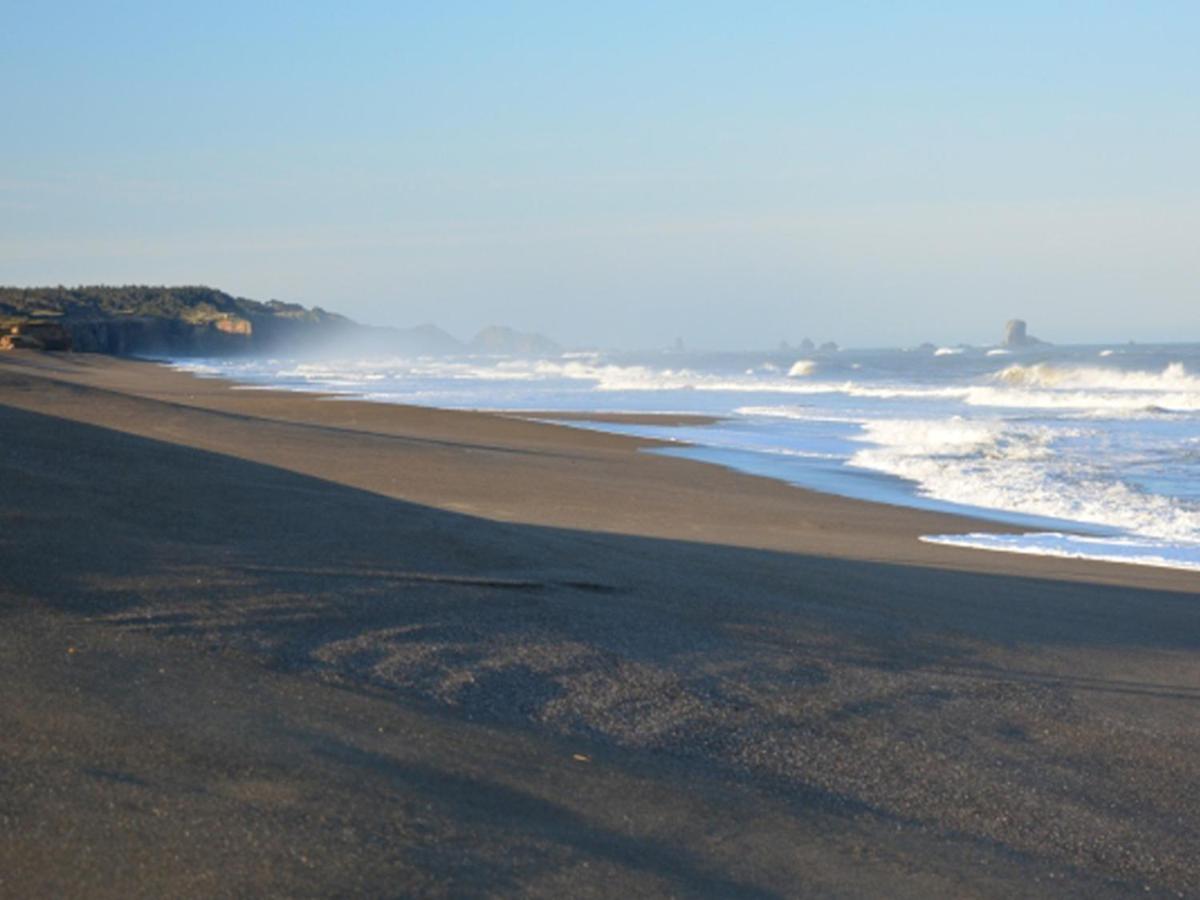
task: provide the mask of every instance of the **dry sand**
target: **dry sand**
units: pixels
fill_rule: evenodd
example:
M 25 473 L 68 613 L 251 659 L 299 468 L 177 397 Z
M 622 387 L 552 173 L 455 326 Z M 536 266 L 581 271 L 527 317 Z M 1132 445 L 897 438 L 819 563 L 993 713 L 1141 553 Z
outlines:
M 1200 578 L 1182 571 L 984 553 L 919 543 L 918 535 L 997 526 L 810 493 L 710 466 L 638 452 L 653 443 L 506 416 L 388 406 L 232 387 L 141 363 L 99 357 L 16 353 L 0 359 L 0 678 L 0 896 L 901 896 L 1190 896 L 1200 889 Z

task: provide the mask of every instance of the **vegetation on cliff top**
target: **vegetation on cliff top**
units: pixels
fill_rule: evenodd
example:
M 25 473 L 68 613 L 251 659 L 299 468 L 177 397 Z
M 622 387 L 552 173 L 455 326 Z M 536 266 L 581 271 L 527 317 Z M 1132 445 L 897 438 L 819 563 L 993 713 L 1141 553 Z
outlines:
M 49 319 L 64 322 L 95 322 L 123 318 L 147 318 L 172 320 L 196 325 L 235 318 L 252 321 L 267 319 L 286 319 L 316 324 L 333 323 L 346 324 L 350 320 L 317 307 L 307 309 L 301 305 L 276 301 L 262 302 L 234 296 L 212 288 L 201 286 L 159 287 L 151 286 L 85 286 L 70 288 L 60 286 L 39 288 L 0 287 L 0 323 L 36 319 Z
M 364 326 L 324 309 L 273 300 L 262 302 L 235 296 L 206 286 L 102 286 L 0 288 L 0 332 L 17 326 L 31 337 L 34 329 L 44 336 L 46 328 L 61 327 L 67 336 L 60 342 L 78 351 L 136 355 L 196 356 L 257 352 L 342 352 L 348 355 L 429 355 L 463 353 L 542 355 L 562 352 L 558 345 L 543 336 L 496 325 L 485 329 L 467 344 L 431 324 L 410 328 Z

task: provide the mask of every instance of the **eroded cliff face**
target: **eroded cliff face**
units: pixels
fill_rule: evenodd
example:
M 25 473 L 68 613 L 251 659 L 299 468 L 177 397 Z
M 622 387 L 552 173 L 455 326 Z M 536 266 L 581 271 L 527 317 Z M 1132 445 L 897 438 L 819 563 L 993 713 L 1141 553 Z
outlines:
M 289 320 L 273 321 L 267 319 L 257 322 L 246 319 L 224 319 L 210 322 L 192 323 L 177 320 L 148 318 L 124 318 L 99 321 L 80 321 L 64 323 L 75 351 L 118 355 L 163 356 L 223 356 L 263 352 L 294 344 L 313 344 L 336 337 L 345 327 L 338 324 Z
M 0 336 L 0 350 L 28 349 L 60 351 L 72 349 L 72 338 L 70 332 L 59 324 L 52 322 L 24 322 L 8 325 Z
M 228 318 L 219 320 L 214 323 L 217 330 L 223 333 L 229 334 L 250 336 L 253 332 L 252 324 L 248 320 L 239 318 Z
M 121 355 L 208 355 L 210 350 L 220 353 L 238 350 L 246 341 L 246 337 L 227 335 L 207 324 L 197 325 L 165 319 L 131 318 L 89 322 L 85 321 L 70 322 L 65 325 L 71 334 L 73 349 L 77 351 Z
M 71 288 L 0 288 L 0 349 L 70 350 L 105 354 L 176 357 L 237 355 L 320 345 L 360 328 L 349 320 L 323 310 L 273 301 L 262 303 L 202 287 L 97 287 Z

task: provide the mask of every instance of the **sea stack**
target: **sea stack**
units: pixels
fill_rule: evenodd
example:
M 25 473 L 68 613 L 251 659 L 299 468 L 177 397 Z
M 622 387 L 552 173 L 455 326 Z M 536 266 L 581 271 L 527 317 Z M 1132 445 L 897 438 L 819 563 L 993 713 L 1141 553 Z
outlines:
M 1009 348 L 1025 347 L 1043 344 L 1044 342 L 1027 333 L 1027 323 L 1021 319 L 1012 319 L 1007 322 L 1005 328 L 1005 335 L 1002 346 Z

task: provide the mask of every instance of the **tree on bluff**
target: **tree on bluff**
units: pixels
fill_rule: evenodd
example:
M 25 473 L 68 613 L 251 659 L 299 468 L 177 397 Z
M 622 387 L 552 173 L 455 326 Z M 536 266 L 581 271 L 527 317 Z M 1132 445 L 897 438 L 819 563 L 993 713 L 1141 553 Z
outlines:
M 172 319 L 194 324 L 236 317 L 250 320 L 283 318 L 311 322 L 345 322 L 344 318 L 316 308 L 310 311 L 299 305 L 273 301 L 266 303 L 233 296 L 219 290 L 203 286 L 101 286 L 26 288 L 0 287 L 0 315 L 9 318 L 52 318 L 77 321 L 104 320 L 121 317 Z

